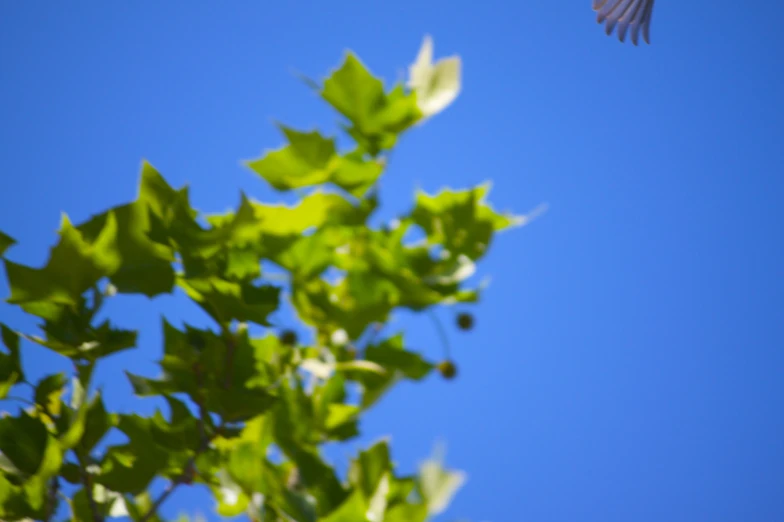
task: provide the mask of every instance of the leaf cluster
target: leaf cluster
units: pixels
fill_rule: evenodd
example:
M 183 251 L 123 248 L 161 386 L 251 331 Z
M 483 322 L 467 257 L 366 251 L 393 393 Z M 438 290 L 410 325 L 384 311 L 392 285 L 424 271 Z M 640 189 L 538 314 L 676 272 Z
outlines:
M 315 90 L 342 118 L 340 129 L 353 145 L 340 151 L 336 137 L 280 125 L 285 144 L 245 164 L 277 191 L 305 191 L 295 205 L 262 203 L 243 194 L 235 211 L 206 215 L 190 205 L 188 187 L 173 188 L 148 161 L 142 164 L 137 198 L 74 225 L 64 214 L 57 239 L 43 267 L 30 267 L 5 257 L 15 240 L 0 232 L 0 250 L 10 291 L 7 301 L 39 319 L 40 331 L 25 333 L 3 324 L 0 357 L 0 399 L 10 400 L 29 390 L 23 409 L 0 417 L 0 520 L 56 519 L 64 502 L 69 519 L 98 521 L 124 515 L 136 521 L 160 520 L 158 509 L 174 488 L 201 483 L 214 493 L 218 514 L 229 517 L 245 514 L 253 520 L 312 522 L 418 522 L 442 511 L 465 477 L 432 460 L 412 476 L 397 473 L 386 441 L 380 441 L 358 454 L 342 479 L 321 454 L 325 443 L 348 441 L 360 435 L 360 419 L 397 381 L 425 379 L 436 366 L 408 343 L 404 332 L 380 336 L 380 329 L 398 308 L 422 312 L 444 304 L 477 301 L 480 289 L 465 286 L 476 262 L 487 253 L 495 233 L 518 223 L 516 217 L 495 212 L 485 201 L 488 186 L 417 194 L 411 210 L 379 228 L 369 225 L 380 205 L 379 184 L 398 138 L 424 119 L 414 90 L 399 84 L 388 89 L 352 53 Z M 196 303 L 213 321 L 207 328 L 161 320 L 163 335 L 159 378 L 126 373 L 136 395 L 164 400 L 167 408 L 150 416 L 111 412 L 92 378 L 102 359 L 137 347 L 138 332 L 98 318 L 106 300 L 134 294 L 152 297 L 177 292 Z M 71 361 L 73 372 L 50 374 L 35 383 L 27 381 L 22 363 L 23 343 L 36 343 Z M 272 318 L 287 296 L 298 319 L 314 333 L 304 345 L 290 335 L 281 340 Z M 155 478 L 168 479 L 168 488 L 155 499 L 149 489 Z M 261 268 L 274 265 L 287 275 L 283 282 Z M 122 435 L 120 443 L 106 443 L 108 433 Z M 407 239 L 415 232 L 424 238 L 416 243 Z

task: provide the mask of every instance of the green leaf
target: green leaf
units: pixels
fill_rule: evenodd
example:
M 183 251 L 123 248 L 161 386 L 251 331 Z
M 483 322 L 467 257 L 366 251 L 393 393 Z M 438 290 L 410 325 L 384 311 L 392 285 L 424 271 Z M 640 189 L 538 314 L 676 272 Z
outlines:
M 7 354 L 0 351 L 0 399 L 6 397 L 10 389 L 17 383 L 24 379 L 24 373 L 22 369 L 20 357 L 19 335 L 4 324 L 0 323 L 0 332 L 3 344 L 8 350 Z
M 118 419 L 116 414 L 109 414 L 106 410 L 100 393 L 97 393 L 90 402 L 87 409 L 84 433 L 81 440 L 81 448 L 85 451 L 89 452 L 100 442 L 109 430 L 117 424 Z
M 367 502 L 360 491 L 355 491 L 338 507 L 327 516 L 319 519 L 320 522 L 368 522 L 367 513 L 368 506 Z
M 340 427 L 355 420 L 355 418 L 360 414 L 360 408 L 354 405 L 340 404 L 331 404 L 328 408 L 328 413 L 325 422 L 325 427 L 330 431 L 335 430 Z
M 425 522 L 427 519 L 428 513 L 426 504 L 399 504 L 388 509 L 384 516 L 384 522 Z
M 0 232 L 0 257 L 4 256 L 5 251 L 13 245 L 16 244 L 16 240 L 1 231 Z
M 433 196 L 427 194 L 421 191 L 417 194 L 415 207 L 411 214 L 413 221 L 425 231 L 429 244 L 442 245 L 447 253 L 454 260 L 462 254 L 475 261 L 485 255 L 488 250 L 495 232 L 521 224 L 523 218 L 508 214 L 500 214 L 484 201 L 490 187 L 489 182 L 469 190 L 454 191 L 446 189 Z
M 356 151 L 340 156 L 334 164 L 332 174 L 330 181 L 334 184 L 356 197 L 363 197 L 367 192 L 377 181 L 383 172 L 385 166 L 381 161 L 365 159 L 362 149 L 357 149 Z
M 398 135 L 415 123 L 421 117 L 421 113 L 417 107 L 415 95 L 406 93 L 400 85 L 387 94 L 381 81 L 372 75 L 356 56 L 348 52 L 342 65 L 325 80 L 321 94 L 324 99 L 353 124 L 348 131 L 361 147 L 373 156 L 394 146 Z
M 42 465 L 49 440 L 49 436 L 45 425 L 38 419 L 22 411 L 18 417 L 6 417 L 0 418 L 0 450 L 20 472 L 29 475 L 35 474 Z
M 399 371 L 406 377 L 413 380 L 420 380 L 427 376 L 435 366 L 421 357 L 420 354 L 405 349 L 403 345 L 403 334 L 399 333 L 394 336 L 387 339 L 377 344 L 371 345 L 367 347 L 365 358 L 369 361 L 376 363 L 391 373 L 395 370 Z
M 67 305 L 77 305 L 81 294 L 94 285 L 103 277 L 111 274 L 117 269 L 118 260 L 113 247 L 117 236 L 118 226 L 114 213 L 109 212 L 103 226 L 93 240 L 89 241 L 78 229 L 73 227 L 67 217 L 63 215 L 59 242 L 51 251 L 49 260 L 43 269 L 35 269 L 5 260 L 6 272 L 11 290 L 11 295 L 7 302 L 15 304 L 44 301 Z
M 349 470 L 349 481 L 356 488 L 363 492 L 366 498 L 370 499 L 376 491 L 383 476 L 392 470 L 388 444 L 386 440 L 382 440 L 372 446 L 359 454 L 358 458 L 353 461 Z
M 284 191 L 318 185 L 330 182 L 357 197 L 361 197 L 376 181 L 383 171 L 383 165 L 377 161 L 365 159 L 361 149 L 345 155 L 337 154 L 334 138 L 323 137 L 318 131 L 302 132 L 280 126 L 290 144 L 279 149 L 268 152 L 260 158 L 246 162 L 247 166 L 267 181 L 277 190 Z
M 35 336 L 26 336 L 26 338 L 69 358 L 92 361 L 136 346 L 137 332 L 133 331 L 114 328 L 108 320 L 97 326 L 92 326 L 90 322 L 93 312 L 83 309 L 78 314 L 70 307 L 60 307 L 59 314 L 46 320 L 43 329 L 46 334 L 46 339 Z
M 421 380 L 431 372 L 435 365 L 422 358 L 420 354 L 405 349 L 403 345 L 403 334 L 398 334 L 367 347 L 365 357 L 367 362 L 379 366 L 384 369 L 384 373 L 369 371 L 358 371 L 358 369 L 347 368 L 343 371 L 347 378 L 361 383 L 363 390 L 361 408 L 367 409 L 374 405 L 394 384 L 399 378 L 408 378 L 414 380 Z
M 35 390 L 34 399 L 36 403 L 43 407 L 44 411 L 51 414 L 52 416 L 56 416 L 60 414 L 60 398 L 64 390 L 67 380 L 65 373 L 59 373 L 50 375 L 40 380 L 36 386 Z
M 259 159 L 247 162 L 247 166 L 267 181 L 276 189 L 284 191 L 302 187 L 312 186 L 326 182 L 331 174 L 330 164 L 336 153 L 334 139 L 324 137 L 316 131 L 306 132 L 299 132 L 281 125 L 282 129 L 290 144 L 282 148 L 268 153 Z
M 168 422 L 157 410 L 151 419 L 151 433 L 153 438 L 161 447 L 181 451 L 187 449 L 195 451 L 201 443 L 201 432 L 198 421 L 190 412 L 184 403 L 168 395 L 165 399 L 169 404 L 171 412 Z
M 120 293 L 139 293 L 150 297 L 163 293 L 171 292 L 174 282 L 174 273 L 171 263 L 174 258 L 169 243 L 167 230 L 177 218 L 184 219 L 189 216 L 187 204 L 187 193 L 176 191 L 167 185 L 159 173 L 145 161 L 142 166 L 139 196 L 135 202 L 116 207 L 109 211 L 93 217 L 78 228 L 86 238 L 96 237 L 110 219 L 116 220 L 116 235 L 114 239 L 114 253 L 119 259 L 119 265 L 109 279 Z
M 233 320 L 244 322 L 253 322 L 265 326 L 269 326 L 267 316 L 277 309 L 280 289 L 269 285 L 255 286 L 249 283 L 237 283 L 212 277 L 199 279 L 178 279 L 177 284 L 211 316 L 220 324 L 227 324 Z
M 213 492 L 217 503 L 216 510 L 219 515 L 223 517 L 235 517 L 241 515 L 246 511 L 250 499 L 242 490 L 239 484 L 233 481 L 227 472 L 222 470 L 217 474 L 220 482 L 218 487 L 213 487 Z
M 60 434 L 59 441 L 61 445 L 64 449 L 70 449 L 76 446 L 79 442 L 84 434 L 88 412 L 88 404 L 86 400 L 86 391 L 83 387 L 80 379 L 74 377 L 72 381 L 73 390 L 72 388 L 71 407 L 63 406 L 62 414 L 58 421 L 58 426 Z
M 127 444 L 109 447 L 101 466 L 101 473 L 94 479 L 99 483 L 114 491 L 137 494 L 147 487 L 151 480 L 158 474 L 170 476 L 180 472 L 188 457 L 186 452 L 180 452 L 162 448 L 155 440 L 152 429 L 152 420 L 135 415 L 120 415 L 117 427 L 126 434 L 129 440 Z
M 219 414 L 226 420 L 230 422 L 242 421 L 263 413 L 270 409 L 275 403 L 276 397 L 261 389 L 225 389 L 217 387 L 207 390 L 207 408 Z

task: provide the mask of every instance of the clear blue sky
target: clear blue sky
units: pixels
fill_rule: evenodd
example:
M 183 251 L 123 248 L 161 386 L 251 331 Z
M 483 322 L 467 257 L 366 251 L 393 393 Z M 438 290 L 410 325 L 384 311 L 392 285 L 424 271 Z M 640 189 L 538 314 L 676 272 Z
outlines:
M 468 471 L 469 480 L 441 521 L 463 517 L 478 522 L 780 521 L 784 519 L 784 257 L 781 229 L 784 219 L 784 78 L 784 44 L 778 36 L 784 7 L 777 2 L 745 3 L 727 0 L 660 0 L 653 15 L 652 45 L 636 47 L 605 36 L 595 21 L 590 0 L 559 2 L 440 1 L 358 2 L 169 2 L 0 2 L 0 153 L 3 159 L 0 228 L 21 241 L 8 255 L 19 263 L 43 264 L 63 210 L 75 221 L 135 197 L 141 158 L 147 158 L 175 187 L 189 182 L 195 207 L 218 212 L 237 204 L 240 188 L 256 199 L 280 199 L 238 162 L 282 143 L 271 119 L 300 127 L 334 130 L 335 116 L 289 73 L 292 68 L 320 78 L 340 62 L 344 49 L 354 49 L 374 72 L 392 81 L 413 58 L 425 33 L 433 34 L 437 56 L 459 53 L 464 61 L 464 89 L 457 103 L 405 138 L 383 183 L 388 212 L 407 209 L 415 187 L 467 186 L 493 179 L 492 202 L 499 208 L 524 212 L 545 201 L 550 211 L 531 225 L 500 236 L 480 270 L 494 281 L 477 310 L 478 329 L 467 335 L 450 334 L 461 377 L 448 384 L 435 376 L 422 385 L 403 385 L 365 420 L 363 443 L 392 432 L 394 456 L 403 470 L 411 470 L 439 438 L 448 442 L 447 464 Z M 139 350 L 110 358 L 102 375 L 124 368 L 153 375 L 161 309 L 173 319 L 189 316 L 173 300 L 126 299 L 112 309 L 126 326 L 150 329 Z M 397 323 L 411 328 L 411 340 L 434 359 L 441 355 L 438 337 L 426 317 L 401 317 Z M 180 492 L 163 513 L 213 509 L 205 495 Z M 117 408 L 149 408 L 130 396 L 126 382 L 106 381 L 110 403 Z M 63 366 L 30 347 L 25 360 L 36 376 Z M 0 317 L 17 327 L 30 328 L 33 322 L 1 304 Z

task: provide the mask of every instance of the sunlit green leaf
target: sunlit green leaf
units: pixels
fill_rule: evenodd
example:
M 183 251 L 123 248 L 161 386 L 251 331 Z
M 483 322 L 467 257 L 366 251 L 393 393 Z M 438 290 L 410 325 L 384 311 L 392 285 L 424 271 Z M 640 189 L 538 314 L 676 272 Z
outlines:
M 479 259 L 488 251 L 494 233 L 519 224 L 522 218 L 507 214 L 500 214 L 484 201 L 491 185 L 483 184 L 473 189 L 456 191 L 445 189 L 433 196 L 420 191 L 416 198 L 416 205 L 411 215 L 414 222 L 424 230 L 430 243 L 442 245 L 449 256 L 456 258 L 462 254 L 473 260 Z
M 277 309 L 280 289 L 269 285 L 257 286 L 247 283 L 238 283 L 213 277 L 200 279 L 178 279 L 178 285 L 183 288 L 188 296 L 196 302 L 219 323 L 225 324 L 233 320 L 254 322 L 261 325 L 269 325 L 266 317 Z
M 36 403 L 43 407 L 45 411 L 55 416 L 59 415 L 60 411 L 60 397 L 64 391 L 67 380 L 65 373 L 56 373 L 48 376 L 40 380 L 36 386 L 35 390 L 34 399 Z
M 320 522 L 369 522 L 366 515 L 368 507 L 367 502 L 360 491 L 355 491 L 339 506 L 327 516 L 319 519 Z
M 349 52 L 346 56 L 343 64 L 326 79 L 321 94 L 324 99 L 352 123 L 348 131 L 361 147 L 372 155 L 376 155 L 381 150 L 389 149 L 395 145 L 397 135 L 407 129 L 421 117 L 421 113 L 417 107 L 414 94 L 406 93 L 400 85 L 387 94 L 380 79 L 374 77 L 354 54 Z
M 92 241 L 88 241 L 78 229 L 73 227 L 67 217 L 63 215 L 60 231 L 60 241 L 51 251 L 49 260 L 43 268 L 36 269 L 5 260 L 6 272 L 11 292 L 8 302 L 15 304 L 44 301 L 68 305 L 76 305 L 82 293 L 94 285 L 103 277 L 113 273 L 119 267 L 119 261 L 114 248 L 118 230 L 118 224 L 114 213 L 109 212 L 103 226 Z
M 357 458 L 353 461 L 349 470 L 349 479 L 352 485 L 362 491 L 366 498 L 369 499 L 373 496 L 379 486 L 379 482 L 385 474 L 391 470 L 392 466 L 389 453 L 389 449 L 386 439 L 378 442 L 366 450 L 362 451 Z

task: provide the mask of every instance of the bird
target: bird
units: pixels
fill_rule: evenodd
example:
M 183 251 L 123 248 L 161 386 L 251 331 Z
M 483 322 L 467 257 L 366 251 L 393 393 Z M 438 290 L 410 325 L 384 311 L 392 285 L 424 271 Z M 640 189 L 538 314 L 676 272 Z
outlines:
M 610 35 L 616 27 L 619 40 L 624 43 L 627 32 L 630 30 L 631 39 L 634 45 L 638 44 L 640 31 L 645 42 L 650 44 L 649 33 L 654 0 L 593 0 L 593 10 L 597 12 L 597 23 L 605 23 L 606 34 Z

